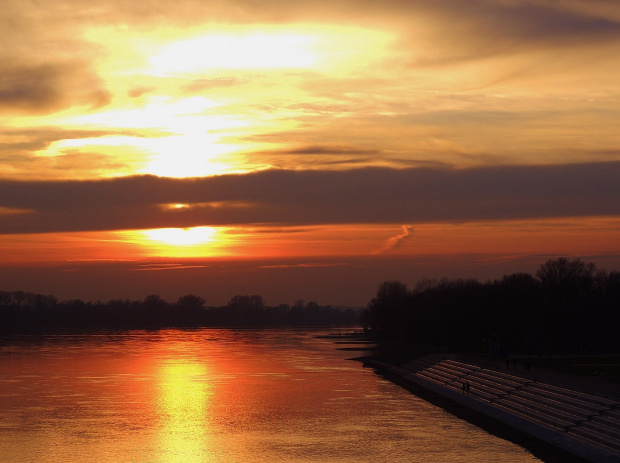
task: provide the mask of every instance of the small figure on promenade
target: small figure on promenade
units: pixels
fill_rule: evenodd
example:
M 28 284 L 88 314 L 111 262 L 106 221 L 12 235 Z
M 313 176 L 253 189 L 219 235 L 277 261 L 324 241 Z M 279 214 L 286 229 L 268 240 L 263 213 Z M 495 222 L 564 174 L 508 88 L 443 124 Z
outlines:
M 466 384 L 464 381 L 462 384 L 462 392 L 464 396 L 466 392 Z
M 471 394 L 470 393 L 470 386 L 469 382 L 466 383 L 466 387 L 467 395 Z

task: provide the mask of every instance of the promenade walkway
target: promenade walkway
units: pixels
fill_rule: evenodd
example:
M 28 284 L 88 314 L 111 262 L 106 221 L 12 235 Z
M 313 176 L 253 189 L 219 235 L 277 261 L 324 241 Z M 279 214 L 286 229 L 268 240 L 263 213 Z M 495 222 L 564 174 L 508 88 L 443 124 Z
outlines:
M 588 382 L 582 378 L 533 368 L 528 371 L 502 368 L 497 364 L 476 363 L 451 356 L 429 355 L 397 367 L 374 360 L 366 359 L 366 363 L 378 369 L 392 380 L 408 388 L 429 391 L 513 430 L 554 447 L 571 456 L 573 461 L 584 461 L 605 463 L 620 462 L 620 393 L 615 384 Z M 463 387 L 469 384 L 469 392 Z

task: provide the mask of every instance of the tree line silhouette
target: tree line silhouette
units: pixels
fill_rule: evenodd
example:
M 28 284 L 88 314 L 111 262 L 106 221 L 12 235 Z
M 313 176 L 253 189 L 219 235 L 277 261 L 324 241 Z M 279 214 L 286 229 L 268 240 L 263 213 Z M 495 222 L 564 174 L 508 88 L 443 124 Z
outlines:
M 508 353 L 534 354 L 560 352 L 591 353 L 620 352 L 620 272 L 597 269 L 595 265 L 576 259 L 560 258 L 543 263 L 534 276 L 524 272 L 506 275 L 501 279 L 482 283 L 474 279 L 421 279 L 412 291 L 399 281 L 384 281 L 364 310 L 338 308 L 300 300 L 291 305 L 268 306 L 260 295 L 235 295 L 225 306 L 207 306 L 204 298 L 192 294 L 184 295 L 173 304 L 154 294 L 137 301 L 115 299 L 108 302 L 86 302 L 76 299 L 59 302 L 54 296 L 18 291 L 0 291 L 0 330 L 1 334 L 97 330 L 152 329 L 171 327 L 254 327 L 356 325 L 363 324 L 366 331 L 374 335 L 380 345 L 412 347 L 432 351 Z
M 436 351 L 441 348 L 453 352 L 486 352 L 497 355 L 512 353 L 528 354 L 620 352 L 620 272 L 600 270 L 592 263 L 586 263 L 579 259 L 558 258 L 549 260 L 540 266 L 535 276 L 525 273 L 506 275 L 501 279 L 482 283 L 474 279 L 440 280 L 421 279 L 412 291 L 399 281 L 386 281 L 379 286 L 377 293 L 361 316 L 365 329 L 375 334 L 381 345 L 416 347 L 423 350 Z
M 267 306 L 260 295 L 239 295 L 234 297 L 224 306 L 207 306 L 204 298 L 191 294 L 183 296 L 173 303 L 168 302 L 158 295 L 150 295 L 139 301 L 123 300 L 112 300 L 108 302 L 86 302 L 76 299 L 59 302 L 56 297 L 20 291 L 0 291 L 0 334 L 103 330 L 157 329 L 171 327 L 261 327 L 298 326 L 359 325 L 359 310 L 322 306 L 315 302 L 297 301 L 292 305 Z

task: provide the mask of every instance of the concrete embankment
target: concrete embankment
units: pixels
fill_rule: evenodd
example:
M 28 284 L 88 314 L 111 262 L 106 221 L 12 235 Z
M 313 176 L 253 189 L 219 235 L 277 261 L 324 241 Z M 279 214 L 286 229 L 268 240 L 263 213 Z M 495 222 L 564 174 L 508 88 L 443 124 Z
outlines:
M 591 444 L 569 433 L 505 409 L 480 395 L 468 394 L 452 386 L 428 379 L 410 369 L 387 364 L 376 359 L 360 358 L 366 366 L 374 368 L 376 372 L 427 401 L 443 408 L 454 415 L 471 423 L 492 434 L 520 445 L 542 460 L 548 462 L 560 462 L 564 463 L 581 462 L 611 463 L 620 461 L 620 454 L 611 449 L 607 450 L 595 443 Z

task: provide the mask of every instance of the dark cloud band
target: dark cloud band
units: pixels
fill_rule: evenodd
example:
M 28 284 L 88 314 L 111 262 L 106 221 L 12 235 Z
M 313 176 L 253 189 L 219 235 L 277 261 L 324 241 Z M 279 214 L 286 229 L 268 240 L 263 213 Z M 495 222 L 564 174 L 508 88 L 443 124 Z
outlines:
M 415 223 L 437 221 L 499 220 L 542 217 L 601 216 L 620 215 L 620 162 L 569 165 L 488 167 L 465 169 L 434 168 L 396 169 L 369 168 L 346 171 L 297 171 L 275 170 L 246 174 L 184 179 L 141 176 L 89 181 L 62 181 L 50 182 L 0 181 L 0 210 L 21 210 L 19 214 L 1 214 L 0 233 L 30 233 L 68 231 L 140 229 L 146 228 L 260 224 L 265 225 L 302 225 L 356 223 Z M 175 209 L 174 204 L 186 205 Z

